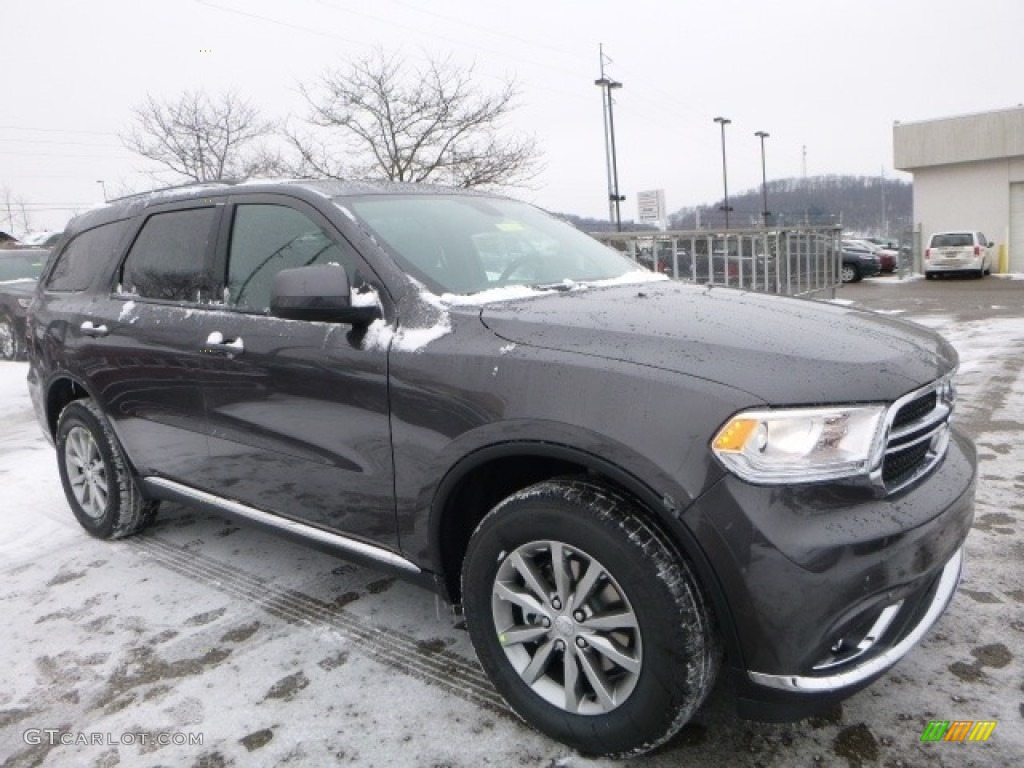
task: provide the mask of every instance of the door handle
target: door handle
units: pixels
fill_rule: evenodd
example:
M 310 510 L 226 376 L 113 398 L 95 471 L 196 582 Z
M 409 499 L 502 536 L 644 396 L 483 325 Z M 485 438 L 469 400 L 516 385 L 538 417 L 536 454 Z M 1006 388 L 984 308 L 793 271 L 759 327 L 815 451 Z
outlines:
M 203 348 L 204 352 L 222 352 L 232 356 L 244 353 L 244 344 L 242 338 L 238 337 L 230 341 L 225 341 L 222 333 L 218 331 L 213 331 L 208 337 Z
M 80 329 L 83 335 L 96 338 L 104 337 L 108 335 L 109 331 L 105 324 L 95 325 L 92 321 L 86 320 L 80 325 Z

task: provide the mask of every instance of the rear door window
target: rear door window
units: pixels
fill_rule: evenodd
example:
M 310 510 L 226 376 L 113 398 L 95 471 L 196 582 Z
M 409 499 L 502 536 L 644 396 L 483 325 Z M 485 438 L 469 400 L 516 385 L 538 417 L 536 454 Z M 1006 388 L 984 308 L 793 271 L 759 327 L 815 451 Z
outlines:
M 99 226 L 81 233 L 73 238 L 58 255 L 57 260 L 50 272 L 46 282 L 46 288 L 51 291 L 62 292 L 82 291 L 87 288 L 103 264 L 109 264 L 125 233 L 128 222 L 124 220 Z
M 143 298 L 193 303 L 208 302 L 216 296 L 219 288 L 212 267 L 213 247 L 220 208 L 205 207 L 158 213 L 148 217 L 126 258 L 121 277 L 122 292 L 133 294 Z

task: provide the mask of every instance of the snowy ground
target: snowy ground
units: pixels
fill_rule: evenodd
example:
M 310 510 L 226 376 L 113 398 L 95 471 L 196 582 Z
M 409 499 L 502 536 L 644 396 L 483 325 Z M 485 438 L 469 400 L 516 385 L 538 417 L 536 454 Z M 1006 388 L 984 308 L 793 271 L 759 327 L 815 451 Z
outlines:
M 0 698 L 0 763 L 4 766 L 328 766 L 588 766 L 614 763 L 588 760 L 523 726 L 505 708 L 475 664 L 467 635 L 436 609 L 432 597 L 420 589 L 200 511 L 166 504 L 154 529 L 133 539 L 109 544 L 86 536 L 72 518 L 61 491 L 52 450 L 39 433 L 24 386 L 25 364 L 0 364 Z M 885 678 L 822 718 L 773 726 L 736 720 L 722 685 L 696 719 L 668 746 L 631 764 L 649 766 L 1019 766 L 1024 752 L 1024 447 L 1024 304 L 1018 295 L 1012 308 L 970 321 L 934 308 L 902 314 L 942 331 L 961 352 L 959 419 L 977 440 L 981 460 L 976 519 L 968 544 L 967 576 L 948 612 L 922 643 Z M 921 732 L 930 720 L 998 720 L 987 744 L 920 743 Z M 56 729 L 100 744 L 49 745 L 45 729 Z M 202 737 L 202 745 L 156 743 Z

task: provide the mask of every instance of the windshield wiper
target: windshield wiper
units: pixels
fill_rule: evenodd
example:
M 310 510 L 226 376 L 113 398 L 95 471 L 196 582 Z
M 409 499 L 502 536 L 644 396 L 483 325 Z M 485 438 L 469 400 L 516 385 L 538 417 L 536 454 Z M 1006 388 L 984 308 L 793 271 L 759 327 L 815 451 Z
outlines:
M 531 284 L 530 287 L 537 290 L 553 290 L 565 292 L 582 287 L 586 287 L 585 283 L 574 281 L 570 279 L 565 279 L 561 281 L 549 283 L 535 284 Z

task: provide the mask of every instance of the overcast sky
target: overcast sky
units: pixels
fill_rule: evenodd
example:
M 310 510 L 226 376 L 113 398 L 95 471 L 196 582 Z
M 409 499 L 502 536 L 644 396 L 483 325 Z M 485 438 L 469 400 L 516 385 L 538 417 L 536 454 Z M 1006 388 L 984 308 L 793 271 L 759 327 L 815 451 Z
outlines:
M 61 228 L 73 212 L 102 200 L 101 178 L 109 189 L 149 187 L 146 162 L 123 148 L 117 135 L 129 126 L 131 108 L 147 97 L 175 98 L 185 89 L 236 89 L 274 119 L 301 118 L 304 112 L 297 85 L 376 47 L 416 59 L 443 55 L 475 67 L 481 88 L 497 88 L 506 77 L 517 80 L 521 102 L 510 127 L 536 134 L 546 166 L 533 188 L 517 195 L 554 211 L 606 217 L 607 191 L 600 90 L 592 83 L 599 76 L 599 43 L 613 60 L 606 72 L 625 86 L 616 92 L 615 117 L 624 218 L 635 218 L 638 191 L 664 188 L 668 210 L 713 201 L 722 195 L 721 138 L 715 115 L 732 119 L 725 132 L 731 194 L 760 185 L 760 147 L 754 131 L 766 130 L 768 179 L 798 176 L 808 174 L 906 175 L 892 170 L 892 123 L 1012 107 L 1024 101 L 1024 3 L 1020 0 L 868 0 L 682 1 L 528 0 L 290 0 L 4 0 L 0 49 L 0 185 L 26 201 L 35 227 Z

